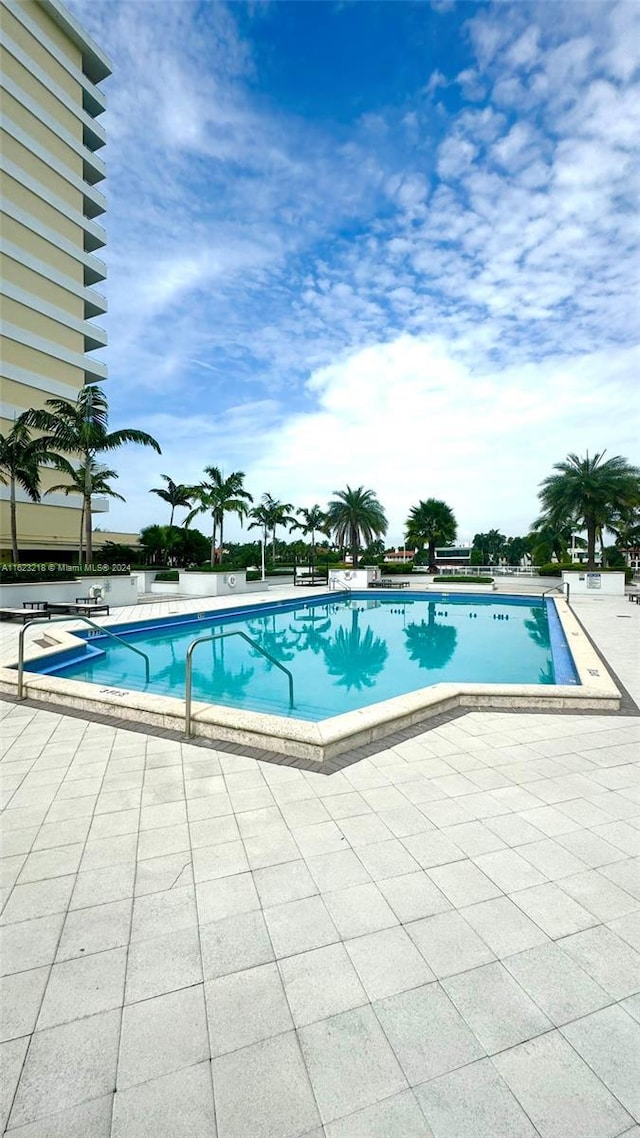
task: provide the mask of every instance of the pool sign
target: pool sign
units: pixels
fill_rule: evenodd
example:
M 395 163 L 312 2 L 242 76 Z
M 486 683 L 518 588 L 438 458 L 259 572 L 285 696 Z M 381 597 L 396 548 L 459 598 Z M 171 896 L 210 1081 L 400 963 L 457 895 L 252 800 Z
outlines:
M 596 572 L 586 573 L 586 579 L 587 589 L 601 589 L 602 581 L 602 577 L 601 573 Z

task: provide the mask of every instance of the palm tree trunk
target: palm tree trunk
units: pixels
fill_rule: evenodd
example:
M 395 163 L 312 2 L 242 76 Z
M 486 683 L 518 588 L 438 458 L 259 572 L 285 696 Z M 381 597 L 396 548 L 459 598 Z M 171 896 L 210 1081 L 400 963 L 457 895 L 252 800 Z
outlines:
M 84 532 L 85 510 L 84 497 L 81 510 L 79 540 L 79 556 L 78 563 L 80 567 L 82 564 L 84 541 Z
M 220 557 L 219 562 L 222 563 L 223 553 L 223 531 L 224 511 L 220 517 Z
M 91 491 L 89 490 L 88 496 L 85 492 L 84 504 L 85 526 L 85 564 L 88 569 L 91 566 L 93 561 L 92 534 Z
M 587 567 L 590 571 L 595 569 L 595 553 L 596 531 L 596 524 L 595 519 L 590 518 L 586 518 L 587 540 Z
M 12 476 L 10 480 L 10 516 L 11 528 L 12 556 L 14 564 L 19 564 L 19 553 L 17 541 L 17 513 L 15 487 L 15 478 Z
M 275 538 L 276 530 L 274 525 L 272 532 L 272 562 L 275 566 Z
M 175 507 L 173 504 L 171 508 L 170 522 L 170 526 L 173 526 L 173 520 Z
M 212 511 L 212 533 L 210 555 L 210 564 L 212 568 L 215 562 L 215 553 L 216 543 L 217 525 L 215 516 Z
M 437 564 L 435 560 L 435 540 L 430 540 L 428 544 L 429 572 L 437 573 L 438 569 Z

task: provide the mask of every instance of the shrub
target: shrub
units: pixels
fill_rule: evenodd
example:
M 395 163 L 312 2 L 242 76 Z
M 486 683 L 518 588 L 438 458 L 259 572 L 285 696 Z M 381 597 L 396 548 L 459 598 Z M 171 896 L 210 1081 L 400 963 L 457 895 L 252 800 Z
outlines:
M 178 570 L 166 570 L 155 573 L 155 581 L 160 582 L 178 582 L 179 578 Z
M 617 567 L 598 568 L 594 570 L 588 570 L 585 566 L 581 566 L 573 563 L 549 563 L 538 567 L 537 571 L 539 576 L 554 577 L 560 577 L 563 570 L 577 572 L 596 572 L 600 573 L 619 572 L 624 569 L 625 577 L 625 581 L 628 585 L 633 579 L 634 573 L 632 569 L 623 566 Z
M 405 564 L 381 563 L 380 566 L 381 573 L 385 576 L 404 575 L 413 571 L 413 561 L 409 561 Z
M 447 575 L 434 576 L 433 581 L 447 583 L 462 583 L 475 585 L 484 584 L 493 584 L 494 578 L 490 576 L 468 575 Z

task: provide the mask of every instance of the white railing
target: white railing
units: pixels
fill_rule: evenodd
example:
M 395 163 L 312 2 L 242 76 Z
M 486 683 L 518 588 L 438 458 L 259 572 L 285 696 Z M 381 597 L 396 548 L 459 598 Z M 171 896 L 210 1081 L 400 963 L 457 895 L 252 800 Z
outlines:
M 448 575 L 479 576 L 512 576 L 529 578 L 539 576 L 537 567 L 508 566 L 504 565 L 470 566 L 466 565 L 460 566 L 444 565 L 440 563 L 437 575 L 443 576 Z M 414 572 L 419 571 L 419 567 L 415 567 Z

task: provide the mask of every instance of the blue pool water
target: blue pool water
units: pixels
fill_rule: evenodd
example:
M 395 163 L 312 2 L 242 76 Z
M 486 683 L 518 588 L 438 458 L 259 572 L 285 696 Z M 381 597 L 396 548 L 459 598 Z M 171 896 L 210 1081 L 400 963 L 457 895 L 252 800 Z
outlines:
M 85 681 L 108 687 L 184 697 L 186 648 L 195 638 L 216 632 L 241 630 L 293 674 L 294 706 L 290 711 L 287 676 L 238 635 L 197 646 L 193 658 L 193 699 L 310 720 L 321 720 L 437 683 L 450 681 L 528 684 L 578 683 L 577 676 L 553 605 L 540 599 L 499 596 L 449 596 L 392 592 L 373 598 L 371 593 L 255 606 L 248 609 L 171 618 L 142 625 L 110 627 L 150 656 L 150 682 L 146 684 L 143 659 L 107 637 L 93 632 L 78 633 L 87 643 L 81 652 L 66 653 L 27 665 L 31 670 Z

